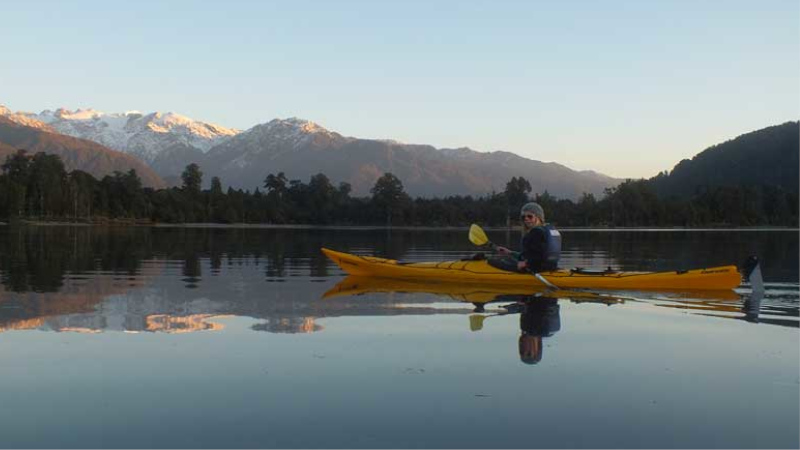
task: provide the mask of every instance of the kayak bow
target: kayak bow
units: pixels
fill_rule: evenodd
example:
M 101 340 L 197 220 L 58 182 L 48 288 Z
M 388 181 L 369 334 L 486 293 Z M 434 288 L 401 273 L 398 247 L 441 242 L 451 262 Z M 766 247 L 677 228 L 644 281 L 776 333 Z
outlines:
M 404 263 L 396 260 L 375 257 L 355 255 L 322 248 L 322 252 L 342 269 L 350 275 L 408 279 L 424 279 L 463 283 L 515 285 L 534 287 L 544 287 L 544 283 L 531 274 L 506 271 L 490 266 L 486 260 L 464 260 L 437 262 Z M 593 272 L 578 270 L 559 270 L 540 273 L 547 281 L 561 288 L 594 288 L 598 289 L 647 290 L 730 290 L 740 285 L 741 275 L 734 265 L 688 270 L 656 272 L 612 271 Z

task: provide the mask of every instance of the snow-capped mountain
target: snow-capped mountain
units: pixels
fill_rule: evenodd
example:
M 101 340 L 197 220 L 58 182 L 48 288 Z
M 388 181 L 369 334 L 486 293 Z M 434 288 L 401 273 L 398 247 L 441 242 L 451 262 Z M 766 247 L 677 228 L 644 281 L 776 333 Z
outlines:
M 262 187 L 267 175 L 283 172 L 291 179 L 308 180 L 310 176 L 323 173 L 334 183 L 345 182 L 350 184 L 354 195 L 367 195 L 377 179 L 388 171 L 400 178 L 409 194 L 425 196 L 460 195 L 479 195 L 503 190 L 506 182 L 514 176 L 523 176 L 531 182 L 535 192 L 547 192 L 562 198 L 577 198 L 584 192 L 599 194 L 620 181 L 601 174 L 575 171 L 556 163 L 545 163 L 506 152 L 481 153 L 468 148 L 438 149 L 428 145 L 406 144 L 389 139 L 378 140 L 346 137 L 307 120 L 297 118 L 275 119 L 242 131 L 196 121 L 174 113 L 153 113 L 146 115 L 136 112 L 109 114 L 90 109 L 73 111 L 62 109 L 35 114 L 10 112 L 7 108 L 0 108 L 0 114 L 16 122 L 27 121 L 28 126 L 36 125 L 66 135 L 83 138 L 132 155 L 145 162 L 170 184 L 180 185 L 180 175 L 189 163 L 198 163 L 204 173 L 204 185 L 208 186 L 212 177 L 219 177 L 223 185 L 251 190 Z
M 90 174 L 99 180 L 116 172 L 126 173 L 130 170 L 136 171 L 144 186 L 157 188 L 166 187 L 166 182 L 141 160 L 131 155 L 117 151 L 87 139 L 82 139 L 54 132 L 40 122 L 29 126 L 25 124 L 25 120 L 12 120 L 11 116 L 0 114 L 0 161 L 5 161 L 8 156 L 24 149 L 31 155 L 41 152 L 56 155 L 60 157 L 67 171 L 81 170 Z
M 17 113 L 0 104 L 0 115 L 18 124 L 50 132 L 56 132 L 53 128 L 35 118 L 32 118 L 30 114 L 24 113 Z
M 547 191 L 563 198 L 577 198 L 584 192 L 601 193 L 617 181 L 609 177 L 579 173 L 557 163 L 543 163 L 506 152 L 481 153 L 467 148 L 453 149 L 437 149 L 431 146 L 406 144 L 391 140 L 379 140 L 345 137 L 306 120 L 293 118 L 283 120 L 277 119 L 249 129 L 209 150 L 199 164 L 207 180 L 216 175 L 224 185 L 252 190 L 258 187 L 262 188 L 267 175 L 283 171 L 288 178 L 306 181 L 313 175 L 323 172 L 333 183 L 348 182 L 354 195 L 368 195 L 376 180 L 386 172 L 391 172 L 403 181 L 406 192 L 412 195 L 433 196 L 460 194 L 480 195 L 501 190 L 513 176 L 525 176 L 539 192 Z
M 72 111 L 66 109 L 46 110 L 38 114 L 21 112 L 13 113 L 8 108 L 0 107 L 0 115 L 4 115 L 15 122 L 40 128 L 49 127 L 51 131 L 96 142 L 107 147 L 136 156 L 159 172 L 164 172 L 158 168 L 175 157 L 171 153 L 179 153 L 182 160 L 189 154 L 202 154 L 227 139 L 238 134 L 239 130 L 224 127 L 195 120 L 178 114 L 157 112 L 145 114 L 135 111 L 120 113 L 106 113 L 92 109 L 80 109 Z
M 207 153 L 207 159 L 214 161 L 212 164 L 224 170 L 228 168 L 244 168 L 258 162 L 263 162 L 277 159 L 286 153 L 290 153 L 304 147 L 340 147 L 352 139 L 330 131 L 310 121 L 297 118 L 275 119 L 267 123 L 255 126 L 215 147 Z

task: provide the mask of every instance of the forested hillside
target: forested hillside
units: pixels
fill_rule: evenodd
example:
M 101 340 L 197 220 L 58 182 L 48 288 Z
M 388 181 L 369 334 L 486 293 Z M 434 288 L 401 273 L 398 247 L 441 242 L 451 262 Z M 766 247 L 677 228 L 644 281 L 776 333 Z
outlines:
M 788 122 L 783 124 L 766 128 L 742 135 L 734 139 L 711 147 L 698 154 L 690 160 L 686 159 L 678 163 L 670 173 L 665 172 L 650 180 L 653 189 L 662 198 L 676 197 L 688 198 L 696 194 L 701 194 L 718 187 L 729 187 L 777 189 L 798 193 L 800 165 L 800 122 Z
M 151 169 L 135 157 L 113 150 L 91 141 L 72 137 L 36 128 L 18 124 L 0 115 L 0 164 L 15 153 L 19 149 L 24 149 L 31 155 L 41 152 L 50 155 L 58 156 L 67 171 L 76 170 L 86 172 L 97 178 L 103 177 L 118 172 L 136 171 L 144 186 L 159 188 L 167 184 Z
M 334 184 L 325 173 L 315 173 L 306 183 L 299 179 L 289 179 L 283 172 L 262 174 L 261 186 L 253 191 L 233 188 L 223 189 L 223 180 L 215 176 L 210 179 L 210 189 L 204 189 L 203 172 L 197 164 L 188 164 L 181 176 L 182 186 L 165 189 L 146 188 L 136 170 L 116 171 L 99 179 L 81 170 L 70 171 L 58 155 L 41 152 L 31 154 L 21 149 L 9 156 L 0 167 L 0 220 L 32 219 L 101 222 L 108 220 L 183 223 L 187 222 L 343 225 L 458 226 L 474 223 L 499 226 L 517 223 L 519 206 L 532 199 L 544 207 L 548 221 L 558 226 L 641 227 L 666 226 L 698 227 L 759 226 L 798 226 L 798 122 L 792 122 L 745 135 L 706 150 L 693 159 L 681 162 L 670 174 L 664 173 L 652 179 L 627 180 L 604 191 L 602 198 L 586 192 L 577 201 L 552 195 L 546 190 L 535 190 L 527 179 L 515 176 L 506 182 L 504 190 L 481 196 L 412 197 L 406 192 L 403 179 L 386 172 L 375 181 L 367 196 L 353 196 L 351 184 L 344 182 Z

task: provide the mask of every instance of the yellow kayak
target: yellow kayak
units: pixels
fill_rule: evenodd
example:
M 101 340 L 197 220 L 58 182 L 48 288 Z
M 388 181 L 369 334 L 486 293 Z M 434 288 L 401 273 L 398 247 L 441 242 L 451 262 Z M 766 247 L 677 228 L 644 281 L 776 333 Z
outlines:
M 355 255 L 322 248 L 322 252 L 349 275 L 391 278 L 437 280 L 445 282 L 484 284 L 499 284 L 507 286 L 545 287 L 544 283 L 531 274 L 506 271 L 490 266 L 486 260 L 464 260 L 437 262 L 406 263 L 384 258 Z M 730 290 L 740 285 L 742 277 L 734 265 L 688 270 L 657 272 L 560 270 L 539 273 L 546 281 L 562 289 L 581 288 L 635 290 Z

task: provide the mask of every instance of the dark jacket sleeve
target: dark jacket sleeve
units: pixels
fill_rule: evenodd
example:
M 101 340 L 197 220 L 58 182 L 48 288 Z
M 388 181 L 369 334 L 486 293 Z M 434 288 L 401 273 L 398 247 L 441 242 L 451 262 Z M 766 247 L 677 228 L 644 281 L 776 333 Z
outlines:
M 547 248 L 547 239 L 546 230 L 540 227 L 534 228 L 525 235 L 522 242 L 522 254 L 520 259 L 527 261 L 528 269 L 534 272 L 541 272 L 544 264 Z

